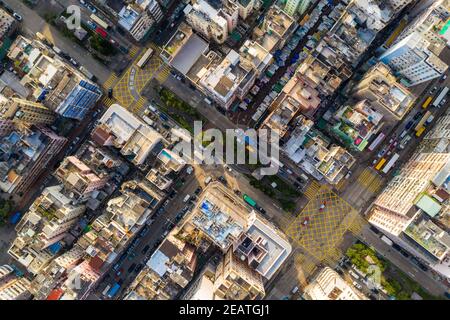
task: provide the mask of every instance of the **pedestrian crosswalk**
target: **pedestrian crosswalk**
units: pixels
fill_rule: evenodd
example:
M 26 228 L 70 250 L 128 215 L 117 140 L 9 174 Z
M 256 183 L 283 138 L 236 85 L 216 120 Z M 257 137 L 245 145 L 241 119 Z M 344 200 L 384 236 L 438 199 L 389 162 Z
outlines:
M 382 185 L 382 177 L 376 173 L 373 169 L 368 167 L 361 173 L 357 180 L 357 183 L 372 193 L 377 193 L 381 187 Z
M 111 75 L 109 77 L 103 85 L 104 88 L 108 89 L 113 86 L 113 84 L 117 81 L 118 77 L 115 73 L 111 73 Z
M 340 191 L 345 185 L 346 179 L 344 179 L 342 178 L 335 186 L 336 190 Z
M 170 68 L 167 64 L 163 63 L 162 63 L 161 67 L 160 67 L 157 75 L 156 78 L 157 81 L 162 84 L 163 83 L 166 81 L 170 74 Z
M 131 58 L 134 58 L 139 51 L 139 47 L 138 47 L 134 45 L 132 45 L 129 50 L 129 53 L 128 53 Z
M 101 102 L 104 106 L 108 108 L 109 107 L 114 103 L 115 103 L 115 100 L 106 96 L 104 97 L 103 98 Z
M 308 186 L 305 192 L 304 193 L 305 196 L 310 200 L 314 199 L 320 190 L 321 188 L 321 184 L 315 180 L 313 180 Z
M 147 102 L 147 100 L 143 97 L 141 96 L 137 102 L 132 106 L 132 112 L 136 114 L 138 114 Z

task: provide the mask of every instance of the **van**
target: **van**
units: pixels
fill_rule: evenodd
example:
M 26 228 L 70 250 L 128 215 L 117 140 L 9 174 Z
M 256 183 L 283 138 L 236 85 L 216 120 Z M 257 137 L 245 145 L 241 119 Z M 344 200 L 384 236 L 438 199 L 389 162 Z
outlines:
M 157 113 L 157 109 L 151 105 L 149 105 L 147 109 L 148 109 L 154 113 Z
M 409 130 L 403 130 L 400 136 L 400 138 L 403 138 L 405 135 L 406 137 L 406 135 L 408 131 Z
M 191 197 L 188 193 L 188 196 L 187 194 L 183 200 L 184 203 L 187 203 Z
M 103 291 L 102 294 L 104 296 L 106 296 L 111 287 L 111 285 L 107 285 Z
M 293 294 L 297 293 L 299 289 L 298 286 L 296 286 L 292 289 L 291 294 Z
M 205 183 L 206 185 L 210 183 L 212 179 L 211 176 L 209 176 L 205 179 Z
M 207 99 L 209 98 L 204 98 L 204 100 L 207 104 L 211 105 L 212 104 L 211 100 Z

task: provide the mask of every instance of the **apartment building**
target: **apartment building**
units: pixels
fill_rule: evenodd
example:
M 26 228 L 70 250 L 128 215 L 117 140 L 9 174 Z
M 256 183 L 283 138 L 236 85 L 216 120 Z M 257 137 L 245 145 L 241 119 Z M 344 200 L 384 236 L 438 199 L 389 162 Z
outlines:
M 229 300 L 261 300 L 265 295 L 264 287 L 261 275 L 249 266 L 246 262 L 242 260 L 231 251 L 230 249 L 224 256 L 222 260 L 217 266 L 214 284 L 214 295 L 220 299 Z
M 161 6 L 157 0 L 138 0 L 123 7 L 119 13 L 119 25 L 129 32 L 132 37 L 137 41 L 141 41 L 157 23 L 161 22 L 164 16 Z
M 16 226 L 17 236 L 8 252 L 12 257 L 25 266 L 30 273 L 37 274 L 51 261 L 62 245 L 58 242 L 63 240 L 67 233 L 85 211 L 85 206 L 81 204 L 73 205 L 71 199 L 61 193 L 63 187 L 61 185 L 45 188 L 42 193 L 33 203 L 30 208 Z
M 410 90 L 398 82 L 391 69 L 386 65 L 382 63 L 378 63 L 366 72 L 366 73 L 361 80 L 357 83 L 353 89 L 353 97 L 363 100 L 366 100 L 378 111 L 383 113 L 387 118 L 398 120 L 401 120 L 414 104 L 416 98 L 410 91 Z
M 372 137 L 377 134 L 384 124 L 383 119 L 383 114 L 379 112 L 366 100 L 362 100 L 354 104 L 344 105 L 335 113 L 334 117 L 335 123 L 332 128 L 332 132 L 347 146 L 354 150 L 363 151 Z
M 29 101 L 24 99 L 17 98 L 13 98 L 7 99 L 3 97 L 0 97 L 0 118 L 4 120 L 11 120 L 16 123 L 19 123 L 29 125 L 37 125 L 41 124 L 44 125 L 48 125 L 52 124 L 55 120 L 55 112 L 51 110 L 46 107 L 41 103 Z
M 64 187 L 64 191 L 70 194 L 73 200 L 82 202 L 86 201 L 93 196 L 93 192 L 99 190 L 105 186 L 109 178 L 109 175 L 98 176 L 94 171 L 83 162 L 75 156 L 70 156 L 65 158 L 55 172 L 54 175 Z
M 260 44 L 265 49 L 269 52 L 272 53 L 283 47 L 289 37 L 296 28 L 297 24 L 293 18 L 288 14 L 276 5 L 274 4 L 269 9 L 260 25 L 255 28 L 252 37 L 252 39 Z
M 369 214 L 369 222 L 384 232 L 398 237 L 413 220 L 419 212 L 415 205 L 416 197 L 429 188 L 434 177 L 447 167 L 450 162 L 450 153 L 428 152 L 430 153 L 416 153 L 411 158 L 401 169 L 399 174 L 393 178 L 373 203 L 373 207 Z
M 79 120 L 83 119 L 86 114 L 96 103 L 100 98 L 102 94 L 100 88 L 88 80 L 85 76 L 68 64 L 64 62 L 46 46 L 37 40 L 32 40 L 19 36 L 12 45 L 7 55 L 14 63 L 14 68 L 20 80 L 20 84 L 29 90 L 30 94 L 26 99 L 36 102 L 41 102 L 45 107 L 58 113 L 65 117 Z
M 284 154 L 304 171 L 312 175 L 318 180 L 324 179 L 329 183 L 334 185 L 340 182 L 352 167 L 356 160 L 346 149 L 331 143 L 330 139 L 315 129 L 311 129 L 309 122 L 303 121 L 302 125 L 295 129 L 290 136 L 283 148 Z
M 236 99 L 243 99 L 255 82 L 256 78 L 264 71 L 272 59 L 272 55 L 257 43 L 252 41 L 247 40 L 238 52 L 231 50 L 223 60 L 216 66 L 210 66 L 204 73 L 198 83 L 200 87 L 224 109 L 229 109 L 235 103 Z
M 436 54 L 431 51 L 432 48 L 429 41 L 425 39 L 425 35 L 414 32 L 404 38 L 397 43 L 393 45 L 379 57 L 380 61 L 388 65 L 400 75 L 408 80 L 408 86 L 412 86 L 440 77 L 448 68 L 447 64 L 442 61 Z
M 211 182 L 198 199 L 182 230 L 178 233 L 180 237 L 189 238 L 195 238 L 199 231 L 211 243 L 225 254 L 232 248 L 235 254 L 263 277 L 267 279 L 271 279 L 289 255 L 292 249 L 284 234 L 271 223 L 249 207 L 237 196 L 221 184 Z
M 109 146 L 117 148 L 127 159 L 135 165 L 143 165 L 148 156 L 160 145 L 163 139 L 161 135 L 155 130 L 134 116 L 124 108 L 117 104 L 112 104 L 99 120 L 99 125 L 93 131 L 91 135 L 94 142 L 101 146 Z
M 30 190 L 41 174 L 46 170 L 53 159 L 62 149 L 67 142 L 66 138 L 56 135 L 53 131 L 41 126 L 33 126 L 30 128 L 16 126 L 8 134 L 0 138 L 1 142 L 0 152 L 1 156 L 0 161 L 0 170 L 1 174 L 0 187 L 3 192 L 14 194 L 21 196 Z
M 233 25 L 237 24 L 236 18 L 238 11 L 236 7 L 232 8 L 231 7 L 225 8 L 224 13 L 222 13 L 222 9 L 217 10 L 205 0 L 195 0 L 192 4 L 187 6 L 184 11 L 185 12 L 186 22 L 195 30 L 200 33 L 205 37 L 214 41 L 220 44 L 224 43 L 227 40 L 229 31 L 233 29 Z M 234 14 L 229 10 L 235 10 L 235 14 Z
M 15 274 L 15 270 L 9 265 L 2 265 L 0 268 L 0 301 L 11 300 L 27 300 L 31 298 L 31 295 L 29 291 L 30 284 L 29 280 L 23 277 L 19 277 Z
M 11 35 L 15 30 L 17 25 L 16 24 L 16 20 L 7 12 L 2 8 L 0 8 L 0 47 L 3 43 L 4 38 Z
M 328 267 L 325 267 L 319 272 L 311 283 L 310 282 L 304 291 L 304 297 L 309 300 L 367 300 L 367 298 L 355 288 L 348 283 L 335 271 Z
M 195 247 L 192 245 L 175 237 L 172 231 L 151 256 L 143 270 L 137 276 L 128 289 L 125 300 L 167 300 L 176 298 L 182 289 L 187 287 L 192 280 L 197 263 L 197 256 Z

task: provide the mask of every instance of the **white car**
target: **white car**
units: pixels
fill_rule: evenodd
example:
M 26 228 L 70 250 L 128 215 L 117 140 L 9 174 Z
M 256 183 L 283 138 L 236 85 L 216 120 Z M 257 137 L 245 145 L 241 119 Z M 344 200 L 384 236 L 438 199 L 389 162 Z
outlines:
M 22 16 L 15 12 L 14 11 L 13 16 L 17 21 L 22 21 L 23 20 Z
M 362 286 L 358 283 L 355 281 L 354 280 L 353 284 L 357 289 L 361 290 L 362 288 Z

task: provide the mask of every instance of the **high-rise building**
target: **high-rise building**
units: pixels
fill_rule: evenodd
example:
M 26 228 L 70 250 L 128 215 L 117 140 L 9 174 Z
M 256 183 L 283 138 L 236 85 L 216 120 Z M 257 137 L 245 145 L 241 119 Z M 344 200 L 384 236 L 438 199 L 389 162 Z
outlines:
M 54 122 L 55 118 L 55 113 L 51 110 L 50 110 L 41 103 L 26 100 L 17 98 L 12 98 L 10 99 L 6 99 L 0 102 L 0 118 L 6 120 L 6 119 L 10 120 L 24 124 L 50 124 Z
M 26 300 L 32 297 L 29 291 L 30 283 L 28 279 L 21 277 L 15 276 L 15 270 L 11 266 L 7 265 L 2 265 L 0 268 L 0 300 Z
M 8 252 L 11 256 L 26 267 L 29 272 L 36 274 L 46 267 L 61 246 L 58 242 L 64 239 L 70 229 L 85 210 L 85 206 L 80 204 L 76 205 L 72 204 L 72 200 L 68 197 L 61 193 L 63 186 L 60 185 L 51 187 L 45 188 L 42 193 L 33 203 L 30 208 L 16 226 L 17 236 L 14 241 Z
M 101 189 L 105 185 L 109 178 L 107 175 L 100 177 L 84 163 L 74 156 L 70 156 L 65 158 L 54 174 L 61 184 L 63 184 L 66 191 L 71 194 L 72 198 L 76 199 L 79 201 L 86 201 L 94 191 Z
M 231 300 L 249 300 L 262 299 L 265 295 L 264 287 L 261 275 L 249 266 L 246 262 L 241 260 L 234 254 L 232 250 L 229 250 L 225 255 L 217 267 L 214 284 L 214 295 L 222 299 Z
M 419 84 L 439 77 L 448 69 L 448 65 L 441 60 L 437 55 L 430 50 L 430 42 L 424 38 L 424 35 L 414 32 L 392 46 L 380 56 L 379 60 L 388 65 L 398 74 L 403 77 L 408 81 L 408 85 L 411 86 Z
M 444 170 L 450 163 L 450 153 L 440 153 L 436 152 L 422 153 L 417 153 L 401 168 L 400 173 L 393 178 L 374 202 L 373 207 L 369 214 L 369 222 L 386 233 L 399 236 L 420 211 L 415 206 L 415 201 L 418 195 L 426 190 L 431 184 L 432 179 L 442 170 Z
M 6 135 L 0 138 L 0 188 L 3 192 L 12 193 L 20 196 L 28 192 L 35 182 L 38 177 L 46 170 L 48 165 L 61 150 L 66 143 L 67 139 L 59 136 L 49 129 L 41 126 L 33 126 L 29 128 L 15 126 L 15 128 Z
M 366 100 L 377 110 L 387 116 L 387 118 L 393 118 L 397 120 L 401 120 L 414 104 L 415 98 L 408 88 L 399 83 L 389 67 L 382 63 L 378 63 L 370 69 L 356 85 L 353 90 L 353 96 L 362 100 Z
M 4 37 L 5 37 L 12 34 L 12 33 L 15 29 L 16 24 L 16 20 L 7 12 L 4 9 L 0 8 L 0 46 L 2 45 Z
M 287 13 L 291 16 L 294 16 L 297 11 L 301 16 L 304 12 L 305 13 L 312 1 L 310 0 L 287 0 L 284 10 Z
M 349 284 L 341 278 L 339 274 L 327 266 L 320 271 L 312 282 L 305 288 L 305 292 L 304 294 L 305 298 L 312 300 L 368 300 L 363 294 L 359 292 Z
M 193 3 L 192 6 L 190 5 L 185 9 L 186 21 L 190 24 L 192 28 L 204 35 L 206 38 L 211 39 L 218 43 L 224 43 L 228 37 L 229 28 L 227 19 L 225 19 L 221 13 L 221 10 L 218 10 L 211 6 L 207 1 L 203 0 L 198 0 Z

